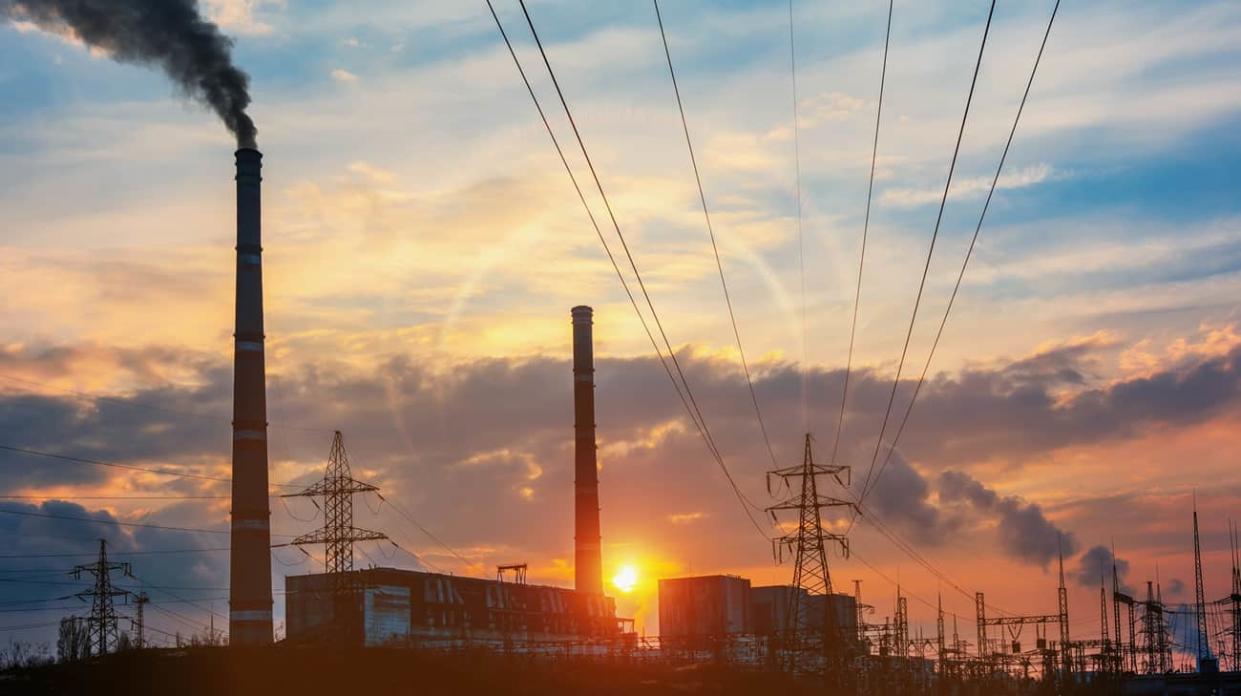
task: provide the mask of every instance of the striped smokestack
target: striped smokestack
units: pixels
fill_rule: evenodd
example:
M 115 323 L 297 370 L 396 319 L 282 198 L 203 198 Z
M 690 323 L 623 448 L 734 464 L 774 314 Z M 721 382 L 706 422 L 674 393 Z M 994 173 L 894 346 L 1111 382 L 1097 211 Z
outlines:
M 601 544 L 596 450 L 592 321 L 593 310 L 586 305 L 572 308 L 575 427 L 575 587 L 578 591 L 602 594 Z
M 230 642 L 234 645 L 266 645 L 273 641 L 272 598 L 270 555 L 270 513 L 268 495 L 268 467 L 261 251 L 261 152 L 251 148 L 243 148 L 236 151 L 237 221 L 237 250 L 232 468 L 231 550 L 230 555 Z

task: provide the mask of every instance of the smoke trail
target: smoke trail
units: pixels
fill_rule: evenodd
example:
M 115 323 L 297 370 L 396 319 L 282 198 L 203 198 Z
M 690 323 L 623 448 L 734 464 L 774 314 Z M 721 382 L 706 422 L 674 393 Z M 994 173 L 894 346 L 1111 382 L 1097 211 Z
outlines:
M 90 46 L 100 48 L 119 62 L 158 65 L 190 96 L 212 108 L 235 135 L 240 147 L 255 147 L 256 128 L 245 110 L 250 103 L 248 75 L 233 65 L 231 58 L 232 41 L 221 33 L 217 26 L 200 15 L 197 0 L 0 0 L 0 13 L 16 21 L 28 21 L 48 31 L 75 37 Z

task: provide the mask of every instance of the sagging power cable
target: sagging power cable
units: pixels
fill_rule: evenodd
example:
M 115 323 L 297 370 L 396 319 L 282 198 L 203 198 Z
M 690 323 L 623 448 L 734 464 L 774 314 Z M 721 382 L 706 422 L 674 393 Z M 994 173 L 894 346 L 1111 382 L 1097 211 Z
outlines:
M 759 508 L 745 496 L 731 475 L 707 427 L 660 321 L 601 184 L 548 58 L 524 2 L 521 7 L 570 124 L 624 250 L 668 353 L 666 358 L 648 324 L 589 206 L 546 115 L 524 70 L 491 0 L 486 0 L 488 7 L 531 98 L 600 240 L 661 362 L 697 430 L 731 486 L 752 526 L 766 539 L 767 535 L 752 513 Z
M 942 222 L 943 215 L 970 110 L 993 17 L 996 3 L 992 0 L 990 4 L 982 39 L 974 68 L 967 99 L 960 124 L 944 188 L 915 301 L 897 370 L 887 404 L 884 417 L 874 451 L 866 475 L 859 500 L 863 500 L 868 492 L 882 445 L 903 370 L 925 287 L 930 265 Z
M 720 254 L 690 133 L 683 103 L 671 56 L 668 42 L 658 0 L 652 0 L 654 7 L 673 88 L 702 209 L 732 329 L 751 400 L 762 437 L 773 467 L 779 467 L 761 410 L 745 353 Z
M 986 215 L 995 192 L 1030 92 L 1060 5 L 1060 0 L 1056 0 L 1009 134 L 970 242 L 931 347 L 910 400 L 906 408 L 887 453 L 876 475 L 876 480 L 881 476 L 892 456 L 903 433 L 920 392 L 925 382 L 932 361 L 958 294 L 966 271 L 977 243 Z
M 876 113 L 863 229 L 862 234 L 853 308 L 851 322 L 846 367 L 842 389 L 841 401 L 831 455 L 830 462 L 836 464 L 840 442 L 842 438 L 848 397 L 857 326 L 869 228 L 871 216 L 879 137 L 891 32 L 894 0 L 889 0 L 887 24 Z

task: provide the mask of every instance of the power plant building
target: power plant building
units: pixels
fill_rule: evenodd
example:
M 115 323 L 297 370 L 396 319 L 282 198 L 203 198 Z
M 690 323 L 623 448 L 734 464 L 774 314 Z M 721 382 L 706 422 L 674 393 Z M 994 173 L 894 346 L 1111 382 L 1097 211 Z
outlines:
M 753 587 L 750 592 L 750 610 L 752 622 L 752 632 L 760 634 L 771 634 L 784 630 L 787 622 L 788 609 L 792 595 L 796 592 L 804 607 L 801 630 L 821 630 L 826 616 L 824 603 L 829 601 L 833 611 L 836 629 L 843 635 L 852 636 L 857 634 L 857 603 L 855 597 L 837 592 L 830 595 L 811 595 L 803 588 L 796 588 L 785 585 Z
M 388 568 L 372 568 L 349 572 L 356 591 L 353 610 L 359 612 L 361 621 L 335 621 L 334 612 L 344 604 L 334 601 L 335 576 L 327 573 L 286 577 L 287 639 L 294 642 L 344 639 L 354 645 L 414 645 L 447 646 L 470 643 L 552 643 L 622 638 L 621 623 L 616 616 L 614 599 L 602 595 L 565 588 Z M 342 626 L 355 627 L 353 636 L 327 636 Z
M 707 639 L 736 634 L 773 635 L 784 630 L 790 601 L 795 591 L 803 605 L 803 625 L 797 630 L 808 631 L 821 630 L 827 617 L 827 606 L 832 608 L 837 633 L 851 639 L 857 635 L 857 603 L 854 597 L 846 594 L 810 595 L 805 589 L 788 586 L 768 586 L 752 587 L 749 579 L 728 575 L 712 575 L 658 580 L 660 638 L 687 642 L 697 638 Z
M 750 580 L 726 574 L 658 580 L 659 604 L 659 621 L 661 639 L 688 639 L 751 632 L 750 607 Z

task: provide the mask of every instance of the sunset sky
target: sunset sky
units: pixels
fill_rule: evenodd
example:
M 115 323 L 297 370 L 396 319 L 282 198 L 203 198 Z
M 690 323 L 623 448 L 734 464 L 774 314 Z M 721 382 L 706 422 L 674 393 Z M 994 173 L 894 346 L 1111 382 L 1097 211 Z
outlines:
M 681 407 L 568 180 L 483 1 L 203 0 L 204 11 L 236 40 L 233 57 L 249 74 L 264 165 L 264 260 L 272 482 L 305 485 L 321 475 L 334 429 L 342 430 L 357 474 L 464 558 L 456 557 L 375 496 L 356 498 L 356 525 L 384 531 L 419 558 L 368 541 L 356 561 L 491 577 L 497 563 L 530 562 L 530 582 L 572 584 L 572 396 L 569 307 L 594 306 L 605 578 L 632 565 L 637 583 L 617 607 L 656 634 L 655 579 L 730 572 L 763 584 L 789 582 L 791 567 L 775 564 Z M 1128 585 L 1141 592 L 1158 571 L 1167 601 L 1192 601 L 1191 497 L 1198 492 L 1208 599 L 1228 593 L 1228 522 L 1241 496 L 1241 196 L 1241 4 L 1114 1 L 1064 2 L 944 338 L 900 445 L 867 504 L 948 583 L 862 521 L 850 535 L 855 558 L 831 558 L 833 581 L 890 615 L 897 579 L 911 599 L 912 622 L 933 634 L 936 592 L 972 639 L 974 590 L 1009 612 L 1055 613 L 1056 540 L 1063 535 L 1074 638 L 1096 634 L 1099 578 L 1114 543 Z M 233 140 L 213 115 L 183 97 L 158 70 L 118 63 L 70 38 L 10 20 L 0 35 L 0 445 L 218 477 L 229 476 L 234 248 Z M 798 236 L 788 6 L 780 1 L 669 1 L 660 5 L 755 391 L 781 467 L 798 463 L 806 429 L 828 459 L 840 404 L 866 196 L 887 3 L 795 3 L 803 239 Z M 739 361 L 651 4 L 538 0 L 528 5 L 631 250 L 727 464 L 749 499 L 771 505 L 763 474 L 770 467 Z M 987 12 L 987 3 L 896 0 L 855 357 L 839 461 L 864 479 L 904 339 Z M 227 530 L 228 499 L 130 500 L 95 496 L 228 495 L 227 483 L 144 474 L 0 451 L 0 495 L 34 497 L 0 500 L 0 605 L 0 636 L 51 640 L 60 611 L 33 611 L 85 586 L 62 574 L 106 537 L 117 552 L 227 547 L 228 535 L 116 526 L 113 521 Z M 999 2 L 896 407 L 907 404 L 983 204 L 1053 2 Z M 210 609 L 227 616 L 227 552 L 127 556 L 163 609 L 148 621 L 167 633 L 200 631 Z M 573 139 L 515 0 L 496 4 L 562 144 Z M 300 534 L 322 522 L 311 502 L 272 500 L 274 534 Z M 321 550 L 278 548 L 272 581 L 321 568 Z M 575 149 L 569 157 L 583 183 L 589 174 Z M 94 524 L 3 511 L 95 519 Z

